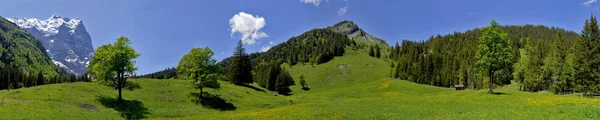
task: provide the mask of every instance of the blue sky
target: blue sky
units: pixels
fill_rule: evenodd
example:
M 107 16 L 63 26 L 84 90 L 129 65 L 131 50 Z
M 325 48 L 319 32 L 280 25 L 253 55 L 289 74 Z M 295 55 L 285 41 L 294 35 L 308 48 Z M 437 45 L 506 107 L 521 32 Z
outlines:
M 7 0 L 2 2 L 0 9 L 0 16 L 7 17 L 21 17 L 45 19 L 54 14 L 64 17 L 81 19 L 92 37 L 94 47 L 114 42 L 119 36 L 126 36 L 133 42 L 132 46 L 142 55 L 137 60 L 136 66 L 140 68 L 137 74 L 143 74 L 158 71 L 168 67 L 176 66 L 180 58 L 192 48 L 209 46 L 215 53 L 215 58 L 219 60 L 225 57 L 230 56 L 238 40 L 242 39 L 244 33 L 249 34 L 248 41 L 254 39 L 253 45 L 246 42 L 245 46 L 248 52 L 257 52 L 264 48 L 277 44 L 311 29 L 327 27 L 343 20 L 349 20 L 353 21 L 370 34 L 383 39 L 391 44 L 405 39 L 412 40 L 422 40 L 437 34 L 447 34 L 456 31 L 463 31 L 487 25 L 490 20 L 496 20 L 501 24 L 539 24 L 559 27 L 579 32 L 585 19 L 592 13 L 597 13 L 599 7 L 595 0 L 426 0 L 297 0 L 119 0 Z

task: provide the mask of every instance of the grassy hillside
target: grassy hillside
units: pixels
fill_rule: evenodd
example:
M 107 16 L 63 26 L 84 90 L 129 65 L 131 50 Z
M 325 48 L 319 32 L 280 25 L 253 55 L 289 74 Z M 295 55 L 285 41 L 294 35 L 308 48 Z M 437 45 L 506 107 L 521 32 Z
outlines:
M 186 81 L 175 80 L 138 79 L 133 81 L 140 84 L 141 88 L 133 91 L 125 91 L 124 96 L 132 110 L 128 111 L 113 107 L 109 104 L 117 94 L 115 90 L 93 83 L 74 83 L 47 85 L 8 91 L 4 90 L 0 91 L 0 97 L 7 96 L 2 107 L 0 106 L 1 119 L 32 119 L 36 118 L 55 119 L 74 118 L 81 119 L 123 119 L 122 115 L 132 117 L 143 116 L 150 119 L 268 119 L 415 119 L 600 119 L 600 99 L 582 98 L 572 95 L 555 95 L 544 93 L 519 92 L 516 85 L 510 85 L 494 90 L 501 93 L 496 95 L 487 94 L 485 90 L 469 90 L 457 92 L 452 89 L 418 84 L 387 77 L 389 72 L 389 64 L 381 59 L 370 58 L 364 51 L 355 51 L 349 50 L 344 56 L 335 58 L 330 62 L 314 66 L 308 65 L 283 66 L 288 67 L 298 85 L 291 87 L 293 91 L 291 96 L 275 96 L 272 92 L 224 83 L 221 90 L 208 89 L 209 94 L 220 95 L 213 103 L 223 103 L 214 105 L 202 105 L 193 103 L 190 94 L 199 90 L 192 89 Z M 310 90 L 304 92 L 299 84 L 299 77 L 301 73 L 305 75 Z M 98 110 L 86 110 L 79 107 L 85 104 L 90 104 L 82 106 L 89 109 L 92 104 Z M 230 102 L 224 102 L 219 99 Z

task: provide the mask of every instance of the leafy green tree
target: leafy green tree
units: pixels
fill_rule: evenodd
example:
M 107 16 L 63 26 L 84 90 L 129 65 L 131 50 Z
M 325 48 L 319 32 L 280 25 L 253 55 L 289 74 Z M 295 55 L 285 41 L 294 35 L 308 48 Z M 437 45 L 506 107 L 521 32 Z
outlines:
M 302 86 L 302 88 L 307 88 L 307 83 L 306 83 L 304 75 L 301 75 L 300 78 L 300 83 Z
M 231 63 L 228 67 L 227 72 L 228 70 L 228 79 L 235 84 L 245 84 L 252 83 L 253 81 L 252 72 L 251 74 L 252 67 L 249 56 L 245 53 L 245 47 L 244 49 L 241 39 L 237 44 L 233 57 L 231 59 Z
M 192 85 L 200 90 L 201 95 L 202 95 L 204 87 L 211 88 L 218 88 L 221 86 L 217 80 L 222 78 L 219 73 L 220 69 L 216 62 L 212 57 L 214 53 L 210 48 L 206 47 L 204 48 L 194 48 L 187 54 L 183 56 L 178 65 L 176 70 L 180 78 L 192 80 Z
M 494 75 L 499 71 L 503 69 L 507 69 L 513 65 L 513 56 L 511 52 L 511 48 L 508 43 L 507 37 L 508 37 L 506 33 L 504 33 L 499 24 L 495 21 L 491 21 L 491 25 L 486 27 L 482 29 L 483 35 L 479 38 L 480 42 L 477 50 L 476 59 L 477 59 L 476 66 L 481 69 L 482 74 L 489 76 L 490 80 L 489 81 L 489 85 L 490 93 L 493 93 L 493 86 L 495 82 L 495 78 Z
M 137 69 L 138 68 L 134 67 L 135 59 L 141 55 L 138 53 L 130 46 L 131 42 L 128 38 L 122 36 L 118 38 L 114 44 L 109 44 L 100 46 L 95 52 L 95 56 L 92 60 L 88 66 L 87 73 L 95 77 L 100 83 L 114 88 L 118 90 L 118 99 L 122 101 L 122 89 L 126 87 L 130 87 L 135 84 L 127 81 L 126 81 L 128 77 L 132 76 Z

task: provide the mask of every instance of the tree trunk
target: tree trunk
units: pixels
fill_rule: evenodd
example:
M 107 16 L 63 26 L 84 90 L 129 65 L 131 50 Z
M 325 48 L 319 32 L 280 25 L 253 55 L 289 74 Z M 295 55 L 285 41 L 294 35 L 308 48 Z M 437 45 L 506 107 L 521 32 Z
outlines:
M 203 97 L 203 87 L 200 87 L 200 97 Z
M 489 75 L 490 73 L 490 80 L 489 83 L 490 81 L 489 87 L 489 91 L 490 89 L 489 93 L 493 93 L 493 89 L 494 77 L 494 72 L 492 71 L 490 71 Z
M 118 83 L 117 87 L 118 91 L 118 100 L 120 101 L 124 100 L 122 98 L 122 91 L 123 85 L 122 78 L 122 74 L 119 74 L 118 77 Z

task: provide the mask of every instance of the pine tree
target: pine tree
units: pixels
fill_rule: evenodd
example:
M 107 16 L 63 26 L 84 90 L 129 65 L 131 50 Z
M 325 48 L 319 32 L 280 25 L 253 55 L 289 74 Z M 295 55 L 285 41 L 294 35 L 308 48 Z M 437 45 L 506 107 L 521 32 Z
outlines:
M 584 26 L 579 40 L 575 42 L 573 57 L 571 57 L 571 66 L 574 70 L 574 82 L 575 86 L 574 89 L 580 92 L 600 92 L 600 88 L 599 84 L 600 80 L 600 63 L 600 55 L 599 50 L 598 43 L 600 39 L 600 31 L 598 26 L 598 22 L 595 16 L 591 15 L 589 19 L 585 21 Z
M 245 52 L 245 48 L 244 48 L 241 40 L 237 42 L 237 46 L 235 49 L 234 55 L 232 56 L 231 65 L 229 65 L 228 72 L 228 79 L 235 84 L 245 84 L 252 83 L 253 81 L 252 72 L 251 74 L 252 67 L 249 56 Z
M 380 58 L 381 56 L 380 49 L 378 45 L 375 45 L 375 49 L 374 47 L 375 51 L 375 56 L 376 58 Z
M 43 72 L 39 72 L 38 76 L 37 77 L 36 85 L 44 85 L 44 77 L 42 73 Z
M 372 46 L 370 46 L 369 49 L 369 56 L 374 57 L 375 55 L 374 50 Z

